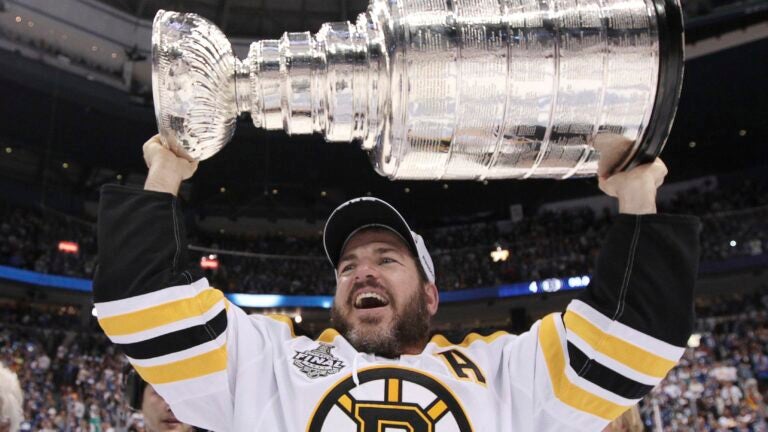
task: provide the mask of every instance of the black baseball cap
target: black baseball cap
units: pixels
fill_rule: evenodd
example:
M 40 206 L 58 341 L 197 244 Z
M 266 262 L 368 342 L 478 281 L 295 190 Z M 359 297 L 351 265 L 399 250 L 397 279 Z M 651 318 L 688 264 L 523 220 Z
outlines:
M 337 268 L 343 250 L 350 238 L 356 233 L 365 228 L 378 227 L 389 229 L 402 238 L 420 264 L 429 282 L 435 282 L 435 272 L 433 262 L 422 237 L 411 230 L 408 224 L 399 212 L 388 203 L 380 199 L 372 197 L 360 197 L 348 201 L 342 204 L 333 211 L 327 221 L 324 229 L 323 242 L 326 254 L 334 269 Z

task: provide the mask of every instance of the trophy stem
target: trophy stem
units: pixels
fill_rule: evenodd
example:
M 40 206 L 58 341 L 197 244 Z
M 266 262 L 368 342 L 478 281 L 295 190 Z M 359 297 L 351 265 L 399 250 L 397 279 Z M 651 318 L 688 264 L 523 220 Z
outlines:
M 235 99 L 238 115 L 252 110 L 251 95 L 250 70 L 246 63 L 243 62 L 238 59 L 235 59 Z
M 325 23 L 314 36 L 308 32 L 286 33 L 278 40 L 264 40 L 253 43 L 247 58 L 235 68 L 238 112 L 250 111 L 255 126 L 272 130 L 283 129 L 289 134 L 301 134 L 322 133 L 328 141 L 352 141 L 356 139 L 366 139 L 372 125 L 376 130 L 381 122 L 379 115 L 384 111 L 380 108 L 387 100 L 378 96 L 389 93 L 376 91 L 379 84 L 378 72 L 383 61 L 381 53 L 385 52 L 381 46 L 383 39 L 378 33 L 378 26 L 370 23 L 366 15 L 361 13 L 356 25 L 347 22 Z

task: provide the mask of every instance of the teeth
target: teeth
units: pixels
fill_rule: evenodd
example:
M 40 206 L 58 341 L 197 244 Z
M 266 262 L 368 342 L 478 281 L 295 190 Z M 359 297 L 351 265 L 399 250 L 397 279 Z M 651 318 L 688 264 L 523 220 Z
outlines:
M 355 301 L 355 305 L 356 307 L 360 307 L 362 303 L 362 300 L 366 298 L 372 298 L 376 299 L 385 305 L 388 304 L 388 303 L 385 298 L 378 294 L 373 292 L 367 292 L 361 294 L 356 297 Z

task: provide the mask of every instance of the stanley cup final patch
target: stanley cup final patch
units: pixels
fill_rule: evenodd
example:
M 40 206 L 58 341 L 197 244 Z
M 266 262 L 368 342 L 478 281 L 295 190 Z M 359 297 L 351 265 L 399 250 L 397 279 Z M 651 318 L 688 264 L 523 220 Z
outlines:
M 319 378 L 338 373 L 345 365 L 343 361 L 331 354 L 331 350 L 335 347 L 320 343 L 318 347 L 311 350 L 303 351 L 297 351 L 293 358 L 293 364 L 303 373 L 310 378 Z

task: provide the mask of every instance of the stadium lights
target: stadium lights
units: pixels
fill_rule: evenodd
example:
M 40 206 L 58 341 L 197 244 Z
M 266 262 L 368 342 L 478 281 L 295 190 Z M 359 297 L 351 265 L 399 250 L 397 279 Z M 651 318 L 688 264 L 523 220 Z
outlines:
M 299 314 L 298 314 L 294 316 L 294 321 L 298 324 L 300 324 L 303 320 L 302 316 Z
M 219 262 L 216 254 L 209 254 L 211 255 L 201 257 L 200 263 L 200 267 L 204 270 L 217 270 L 219 266 Z
M 508 259 L 510 252 L 506 249 L 502 249 L 501 246 L 497 246 L 495 250 L 491 251 L 490 255 L 493 261 L 494 262 L 505 261 Z
M 79 247 L 78 243 L 70 241 L 60 241 L 58 244 L 58 249 L 60 253 L 77 254 L 79 251 Z
M 564 285 L 563 280 L 556 278 L 550 278 L 545 280 L 537 281 L 532 281 L 529 285 L 529 291 L 532 293 L 537 293 L 541 292 L 550 293 L 559 291 Z
M 737 242 L 735 240 L 731 240 L 729 244 L 732 248 L 733 247 L 737 246 Z
M 746 136 L 747 132 L 745 129 L 741 129 L 739 132 L 739 136 L 743 137 Z
M 584 276 L 579 276 L 571 277 L 567 279 L 567 284 L 569 288 L 584 288 L 588 286 L 591 282 L 591 278 L 587 275 L 582 275 Z
M 13 149 L 10 147 L 6 147 L 5 149 L 5 153 L 8 154 L 12 153 Z

